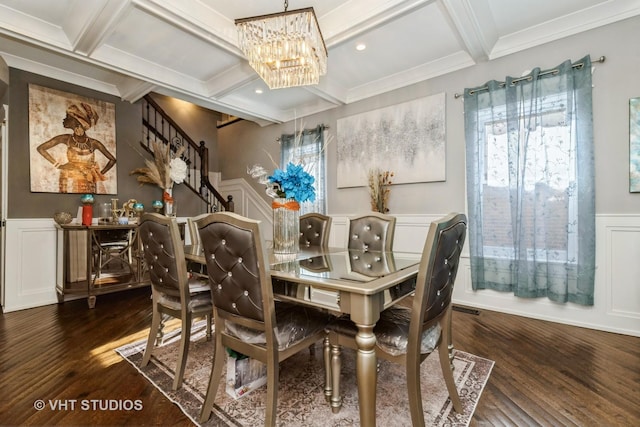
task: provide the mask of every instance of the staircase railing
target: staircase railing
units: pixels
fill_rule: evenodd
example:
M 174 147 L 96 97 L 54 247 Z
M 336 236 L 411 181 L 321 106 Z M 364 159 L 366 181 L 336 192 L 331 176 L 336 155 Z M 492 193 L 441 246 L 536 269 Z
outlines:
M 140 143 L 145 150 L 152 154 L 152 142 L 160 142 L 164 144 L 169 144 L 171 150 L 174 154 L 181 145 L 186 147 L 181 157 L 188 165 L 187 176 L 183 184 L 187 187 L 198 197 L 206 203 L 208 212 L 225 211 L 234 211 L 232 196 L 228 196 L 226 200 L 214 187 L 209 179 L 208 150 L 203 140 L 199 145 L 194 142 L 148 94 L 143 99 L 143 139 Z

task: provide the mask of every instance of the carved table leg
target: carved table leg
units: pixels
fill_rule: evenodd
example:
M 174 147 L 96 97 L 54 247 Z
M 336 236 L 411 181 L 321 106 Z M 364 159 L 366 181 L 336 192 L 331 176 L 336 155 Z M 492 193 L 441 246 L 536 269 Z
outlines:
M 331 388 L 332 386 L 331 402 L 332 412 L 337 414 L 340 410 L 342 405 L 342 399 L 340 393 L 341 362 L 341 345 L 331 345 Z
M 377 363 L 377 358 L 375 352 L 376 337 L 373 333 L 373 325 L 365 325 L 357 324 L 358 328 L 358 332 L 356 336 L 356 342 L 358 347 L 356 365 L 356 371 L 359 401 L 360 419 L 360 425 L 368 427 L 377 425 L 375 416 L 376 408 Z
M 323 341 L 323 354 L 325 369 L 325 387 L 324 392 L 326 401 L 330 403 L 331 401 L 333 387 L 332 380 L 331 355 L 331 349 L 328 336 L 326 336 Z

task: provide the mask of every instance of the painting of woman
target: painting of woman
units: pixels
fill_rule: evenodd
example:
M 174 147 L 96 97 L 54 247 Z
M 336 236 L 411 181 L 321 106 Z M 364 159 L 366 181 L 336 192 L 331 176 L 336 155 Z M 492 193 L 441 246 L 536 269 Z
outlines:
M 58 135 L 43 143 L 37 147 L 37 151 L 55 167 L 60 170 L 59 181 L 59 193 L 96 193 L 96 183 L 106 180 L 105 174 L 115 165 L 116 159 L 105 147 L 100 141 L 90 137 L 85 132 L 98 122 L 98 116 L 91 106 L 85 103 L 80 103 L 80 106 L 73 104 L 67 108 L 66 116 L 63 121 L 63 127 L 73 131 L 69 134 Z M 56 160 L 47 150 L 60 144 L 66 146 L 66 160 Z M 96 152 L 101 153 L 108 161 L 101 169 L 96 161 Z
M 50 89 L 30 86 L 30 134 L 31 156 L 31 190 L 64 193 L 117 194 L 115 170 L 116 161 L 115 150 L 115 117 L 113 104 L 72 95 Z

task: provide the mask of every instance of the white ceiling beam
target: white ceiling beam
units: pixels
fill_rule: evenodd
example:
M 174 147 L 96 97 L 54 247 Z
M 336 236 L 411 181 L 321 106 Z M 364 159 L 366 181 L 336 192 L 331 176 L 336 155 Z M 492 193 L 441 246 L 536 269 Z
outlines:
M 94 0 L 90 2 L 77 2 L 76 7 L 73 12 L 69 14 L 63 26 L 64 31 L 71 42 L 73 51 L 90 57 L 96 49 L 103 43 L 114 30 L 119 21 L 132 9 L 128 0 Z
M 4 5 L 0 5 L 0 33 L 5 34 L 14 38 L 25 41 L 38 46 L 52 48 L 59 50 L 67 50 L 71 48 L 69 40 L 67 36 L 60 26 L 51 23 L 16 10 Z
M 387 22 L 418 8 L 432 3 L 437 0 L 350 0 L 326 14 L 318 18 L 322 33 L 328 48 L 344 42 L 372 29 L 380 26 Z
M 439 0 L 445 15 L 450 17 L 455 34 L 475 62 L 486 62 L 489 58 L 491 50 L 498 40 L 498 35 L 487 0 L 473 0 L 473 4 L 470 0 Z
M 67 70 L 51 66 L 41 62 L 27 59 L 19 55 L 8 53 L 4 50 L 0 54 L 10 67 L 45 76 L 61 81 L 91 89 L 96 91 L 115 96 L 120 96 L 120 93 L 116 85 L 80 74 L 71 72 Z M 2 50 L 7 48 L 6 40 L 2 40 Z
M 326 77 L 320 79 L 319 85 L 305 86 L 303 88 L 324 100 L 336 106 L 345 105 L 347 102 L 347 88 L 339 84 L 335 81 Z
M 261 123 L 261 126 L 274 123 L 280 123 L 284 120 L 275 117 L 268 112 L 261 111 L 261 105 L 247 104 L 229 104 L 218 100 L 214 100 L 190 91 L 185 91 L 180 88 L 171 88 L 164 86 L 159 86 L 154 92 L 167 96 L 173 97 L 222 113 Z
M 230 94 L 236 90 L 259 79 L 259 77 L 246 61 L 243 61 L 238 64 L 214 76 L 205 83 L 208 96 L 216 98 L 221 98 Z
M 116 84 L 122 100 L 127 101 L 131 103 L 135 103 L 146 95 L 157 90 L 158 86 L 152 83 L 133 78 L 124 77 L 120 82 Z
M 640 0 L 617 0 L 615 1 L 605 1 L 593 6 L 559 17 L 502 37 L 498 40 L 491 53 L 490 59 L 494 59 L 536 46 L 566 37 L 585 31 L 635 16 L 640 15 Z M 597 51 L 594 55 L 600 55 Z
M 195 36 L 220 48 L 237 57 L 243 58 L 244 56 L 237 46 L 237 32 L 234 21 L 227 18 L 205 4 L 204 2 L 196 1 L 172 0 L 129 0 L 134 2 L 139 8 Z
M 373 96 L 433 78 L 474 65 L 475 63 L 466 51 L 460 51 L 448 56 L 390 76 L 350 89 L 348 95 L 347 102 L 350 103 Z

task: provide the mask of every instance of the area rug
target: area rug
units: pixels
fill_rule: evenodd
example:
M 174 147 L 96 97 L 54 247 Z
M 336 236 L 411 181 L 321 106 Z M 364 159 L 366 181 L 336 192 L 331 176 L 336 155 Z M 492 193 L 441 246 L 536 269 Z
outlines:
M 200 409 L 205 396 L 210 374 L 214 344 L 213 340 L 206 342 L 204 321 L 194 324 L 186 369 L 182 387 L 176 391 L 171 390 L 178 349 L 179 330 L 166 334 L 163 344 L 154 350 L 150 363 L 144 368 L 139 367 L 147 340 L 138 341 L 121 347 L 115 350 L 129 362 L 183 411 L 196 425 L 209 426 L 255 426 L 264 424 L 266 385 L 235 399 L 225 391 L 225 381 L 221 381 L 211 418 L 203 424 L 198 423 Z M 341 392 L 344 404 L 338 414 L 333 414 L 324 396 L 324 367 L 322 359 L 322 345 L 317 343 L 314 352 L 303 351 L 281 363 L 277 409 L 277 426 L 354 426 L 359 425 L 355 368 L 355 352 L 344 348 L 343 355 Z M 457 414 L 452 408 L 440 369 L 437 352 L 430 355 L 421 365 L 421 380 L 425 421 L 427 426 L 468 426 L 495 362 L 456 349 L 454 361 L 454 376 L 464 409 L 464 414 Z M 380 359 L 378 376 L 376 420 L 379 426 L 411 426 L 404 370 L 398 365 Z

